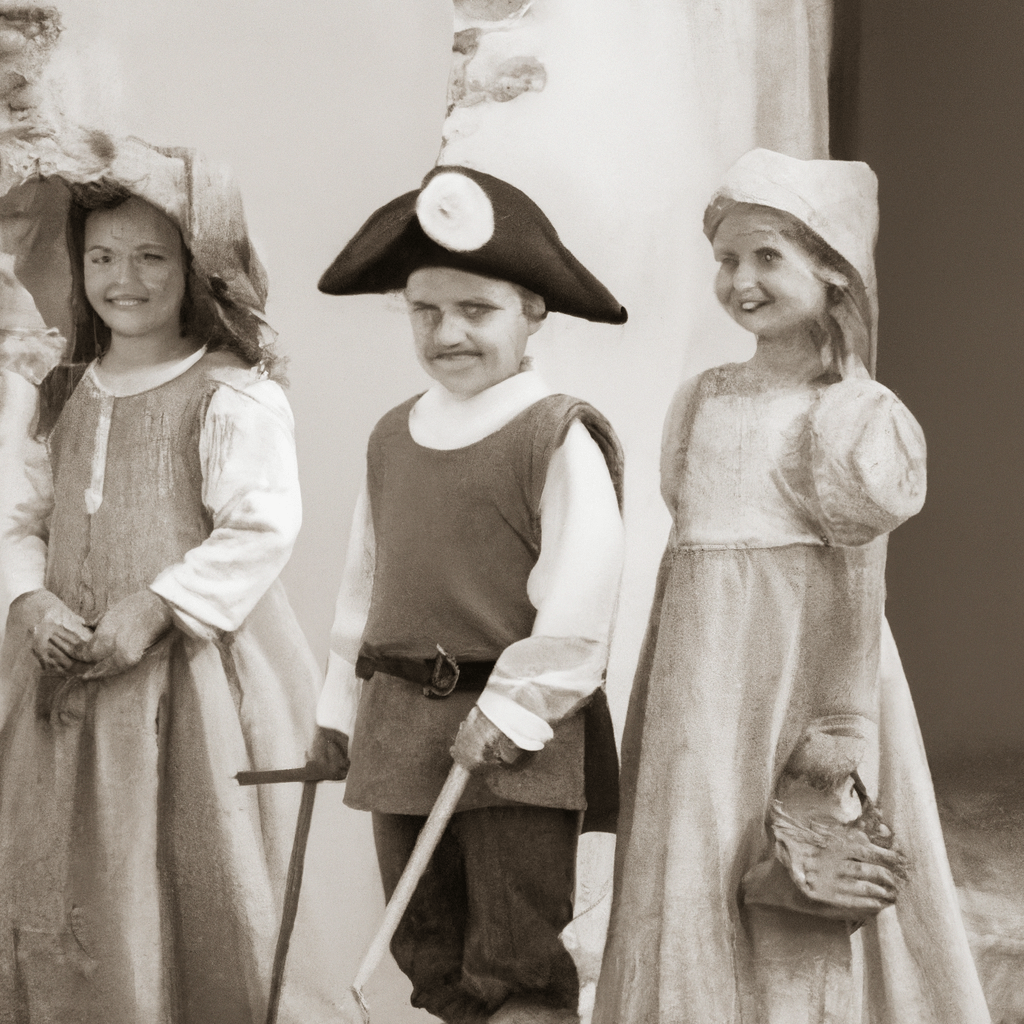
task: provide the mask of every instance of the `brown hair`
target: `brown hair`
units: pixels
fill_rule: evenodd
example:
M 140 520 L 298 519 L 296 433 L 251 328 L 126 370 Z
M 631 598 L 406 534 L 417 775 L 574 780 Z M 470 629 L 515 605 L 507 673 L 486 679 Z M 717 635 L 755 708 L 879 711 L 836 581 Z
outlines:
M 216 276 L 207 277 L 198 270 L 191 252 L 182 239 L 183 268 L 185 277 L 185 291 L 180 310 L 180 332 L 182 337 L 193 337 L 206 345 L 208 350 L 225 350 L 233 352 L 249 366 L 260 364 L 269 374 L 278 360 L 263 338 L 264 323 L 258 315 L 228 298 L 226 282 Z M 71 199 L 66 226 L 66 239 L 71 271 L 72 362 L 87 362 L 102 355 L 110 346 L 110 330 L 86 298 L 84 283 L 85 226 L 89 215 L 95 211 L 116 209 L 131 198 L 142 199 L 123 185 L 110 179 L 101 179 L 95 182 L 70 186 Z
M 527 288 L 514 282 L 510 282 L 520 296 L 523 314 L 527 320 L 533 323 L 541 322 L 547 317 L 548 311 L 543 297 Z

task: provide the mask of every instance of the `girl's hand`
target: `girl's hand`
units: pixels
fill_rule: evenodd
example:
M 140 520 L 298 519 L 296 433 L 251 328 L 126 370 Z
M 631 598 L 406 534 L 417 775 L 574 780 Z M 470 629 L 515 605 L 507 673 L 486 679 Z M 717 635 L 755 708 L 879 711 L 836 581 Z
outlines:
M 43 670 L 49 673 L 74 673 L 82 669 L 85 658 L 82 652 L 83 645 L 91 640 L 93 633 L 81 616 L 74 612 L 53 593 L 44 588 L 19 596 L 11 605 L 9 615 L 11 623 L 24 629 L 29 634 L 32 653 Z
M 796 758 L 805 775 L 784 777 L 770 815 L 771 829 L 775 839 L 775 854 L 803 896 L 817 903 L 849 914 L 851 919 L 873 915 L 896 902 L 899 887 L 907 878 L 907 859 L 893 847 L 893 835 L 853 772 L 844 779 L 829 779 L 823 774 L 830 762 L 843 761 L 843 751 L 821 742 L 803 745 Z
M 811 899 L 861 914 L 874 914 L 895 903 L 903 859 L 899 853 L 876 846 L 864 838 L 844 846 L 823 848 L 803 847 L 800 856 L 792 856 L 789 866 L 790 874 L 799 889 Z
M 95 664 L 81 675 L 86 680 L 105 678 L 119 674 L 136 665 L 147 651 L 172 625 L 172 615 L 166 603 L 149 589 L 143 589 L 128 596 L 111 606 L 97 624 L 92 639 L 78 656 Z

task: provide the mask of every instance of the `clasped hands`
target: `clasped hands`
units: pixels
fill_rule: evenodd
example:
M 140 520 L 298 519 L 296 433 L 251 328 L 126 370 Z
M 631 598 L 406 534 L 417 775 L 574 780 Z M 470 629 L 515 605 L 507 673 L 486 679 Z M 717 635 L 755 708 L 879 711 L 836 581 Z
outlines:
M 42 589 L 21 595 L 11 606 L 12 620 L 20 623 L 29 636 L 32 653 L 45 673 L 76 676 L 84 680 L 102 679 L 120 674 L 139 662 L 148 648 L 160 638 L 172 624 L 171 610 L 155 593 L 144 588 L 113 604 L 93 626 L 89 624 L 49 590 Z

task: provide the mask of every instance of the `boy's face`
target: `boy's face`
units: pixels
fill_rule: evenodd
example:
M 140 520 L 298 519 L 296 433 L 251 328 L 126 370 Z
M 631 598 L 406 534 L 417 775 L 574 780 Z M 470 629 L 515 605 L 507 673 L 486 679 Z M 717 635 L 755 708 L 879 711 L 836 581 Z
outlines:
M 472 397 L 517 373 L 530 335 L 538 329 L 542 321 L 528 319 L 524 312 L 522 296 L 512 283 L 451 268 L 426 266 L 409 275 L 405 293 L 418 359 L 428 374 L 452 393 L 465 398 Z

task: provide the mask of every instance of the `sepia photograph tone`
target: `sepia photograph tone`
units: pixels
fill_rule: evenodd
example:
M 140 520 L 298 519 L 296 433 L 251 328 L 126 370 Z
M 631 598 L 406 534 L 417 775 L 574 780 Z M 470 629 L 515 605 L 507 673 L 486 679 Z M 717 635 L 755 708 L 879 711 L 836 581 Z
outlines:
M 0 1024 L 1024 1024 L 1024 685 L 1022 545 L 1022 148 L 1024 6 L 1016 0 L 359 0 L 62 0 L 0 3 Z

